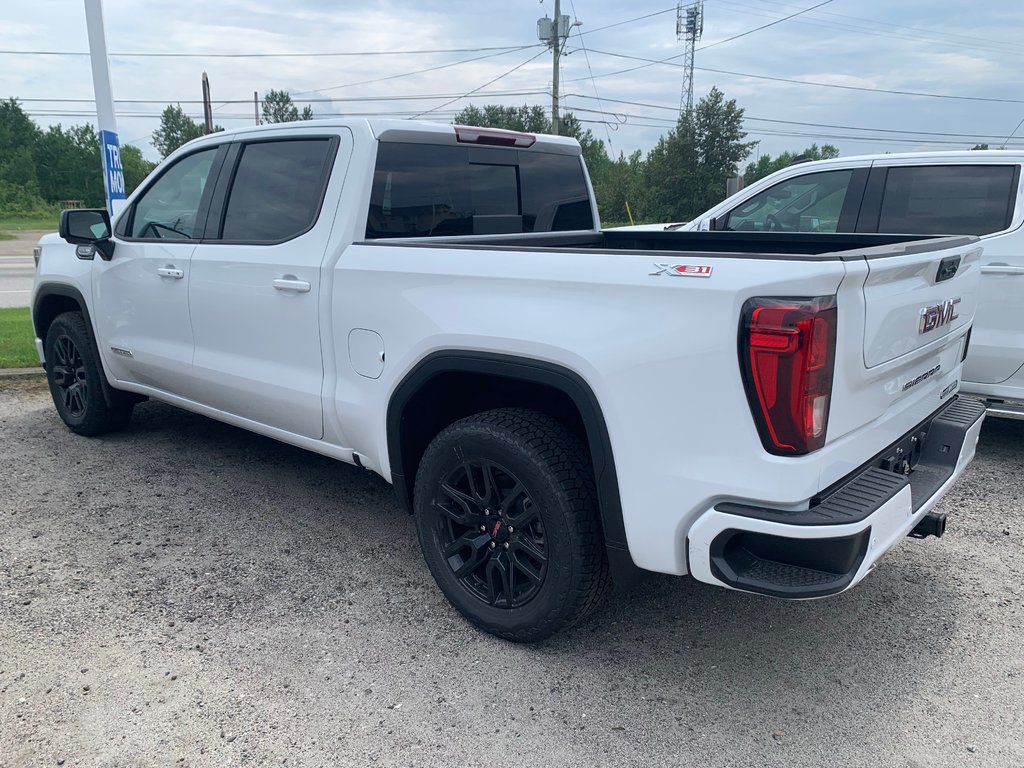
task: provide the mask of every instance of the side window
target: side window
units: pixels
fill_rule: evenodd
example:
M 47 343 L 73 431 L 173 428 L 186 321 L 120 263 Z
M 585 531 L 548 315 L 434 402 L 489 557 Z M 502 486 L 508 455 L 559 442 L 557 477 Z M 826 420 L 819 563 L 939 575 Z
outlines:
M 580 157 L 509 149 L 382 142 L 379 146 L 367 221 L 366 238 L 481 235 L 590 229 L 594 226 L 589 196 Z
M 724 223 L 724 229 L 735 231 L 771 231 L 836 233 L 841 213 L 853 173 L 852 169 L 807 174 L 783 181 L 756 195 L 727 214 Z
M 280 242 L 297 236 L 309 230 L 317 219 L 329 176 L 334 142 L 326 138 L 257 142 L 243 146 L 227 201 L 221 239 L 229 241 L 262 242 Z
M 955 165 L 947 166 L 894 167 L 888 170 L 881 206 L 878 232 L 909 234 L 966 234 L 981 235 L 999 231 L 1009 226 L 1015 202 L 1016 166 L 979 166 Z
M 149 187 L 135 203 L 130 217 L 123 217 L 129 237 L 141 239 L 191 239 L 201 236 L 197 217 L 212 165 L 219 148 L 211 148 L 187 156 L 174 163 Z M 119 220 L 118 229 L 123 229 Z

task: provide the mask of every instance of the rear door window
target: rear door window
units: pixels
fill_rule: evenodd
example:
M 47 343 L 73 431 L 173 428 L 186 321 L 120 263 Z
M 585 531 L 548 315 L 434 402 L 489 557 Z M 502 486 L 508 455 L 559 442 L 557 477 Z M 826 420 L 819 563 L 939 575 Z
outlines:
M 952 165 L 940 166 L 890 167 L 887 173 L 877 231 L 883 233 L 921 234 L 961 234 L 984 235 L 1002 230 L 1010 226 L 1018 181 L 1017 166 Z
M 275 243 L 293 238 L 309 230 L 317 220 L 328 180 L 336 142 L 329 138 L 266 141 L 243 145 L 227 201 L 221 237 L 223 241 Z
M 366 226 L 366 238 L 450 236 L 582 230 L 594 228 L 589 192 L 579 157 L 511 149 L 380 142 Z
M 783 181 L 759 193 L 725 215 L 725 220 L 718 228 L 733 231 L 764 231 L 837 233 L 853 173 L 852 169 L 806 174 Z

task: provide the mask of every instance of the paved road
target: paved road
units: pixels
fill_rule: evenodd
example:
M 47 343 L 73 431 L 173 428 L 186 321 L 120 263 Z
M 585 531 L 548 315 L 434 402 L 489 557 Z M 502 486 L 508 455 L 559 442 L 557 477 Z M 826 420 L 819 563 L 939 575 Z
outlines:
M 30 292 L 35 272 L 32 254 L 32 248 L 44 232 L 34 231 L 15 232 L 16 240 L 0 240 L 0 307 L 29 307 Z
M 39 384 L 0 381 L 0 693 L 0 766 L 197 766 L 710 766 L 949 768 L 1024 766 L 1024 546 L 1024 423 L 989 422 L 983 432 L 979 458 L 940 508 L 955 513 L 943 540 L 905 542 L 855 591 L 827 600 L 792 604 L 722 591 L 683 579 L 656 576 L 579 627 L 535 648 L 511 645 L 474 631 L 442 600 L 419 556 L 412 521 L 398 511 L 389 488 L 373 475 L 154 402 L 141 405 L 128 432 L 94 440 L 75 437 L 61 426 Z

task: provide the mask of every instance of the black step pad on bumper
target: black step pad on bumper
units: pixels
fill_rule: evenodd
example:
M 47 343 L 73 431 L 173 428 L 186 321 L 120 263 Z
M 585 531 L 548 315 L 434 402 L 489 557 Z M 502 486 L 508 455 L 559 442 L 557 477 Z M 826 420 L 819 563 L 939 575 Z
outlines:
M 953 401 L 852 474 L 829 489 L 805 511 L 783 511 L 753 505 L 722 503 L 714 508 L 721 513 L 795 526 L 834 526 L 863 522 L 908 486 L 911 491 L 911 507 L 915 514 L 954 473 L 969 432 L 986 413 L 983 403 L 967 398 Z M 826 538 L 797 538 L 729 528 L 716 535 L 709 548 L 711 573 L 726 585 L 752 592 L 786 598 L 817 597 L 840 592 L 852 583 L 867 553 L 872 528 L 867 527 L 853 535 Z M 891 467 L 909 468 L 912 462 L 914 470 L 908 475 L 891 471 Z
M 985 405 L 971 398 L 961 398 L 951 402 L 862 467 L 833 486 L 805 511 L 782 511 L 765 507 L 727 502 L 716 505 L 715 509 L 724 513 L 793 525 L 842 525 L 862 521 L 871 515 L 907 485 L 911 487 L 914 512 L 926 502 L 954 472 L 968 431 L 985 413 Z M 897 450 L 916 438 L 916 463 L 909 476 L 885 469 Z M 905 454 L 911 455 L 909 447 Z

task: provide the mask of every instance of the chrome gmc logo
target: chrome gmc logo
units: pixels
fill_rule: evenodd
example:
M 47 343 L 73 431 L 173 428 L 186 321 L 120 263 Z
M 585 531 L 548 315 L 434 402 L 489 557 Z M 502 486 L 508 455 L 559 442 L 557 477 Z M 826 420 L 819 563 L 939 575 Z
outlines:
M 950 323 L 959 317 L 957 310 L 957 305 L 962 302 L 960 296 L 920 310 L 921 319 L 918 333 L 923 334 Z

